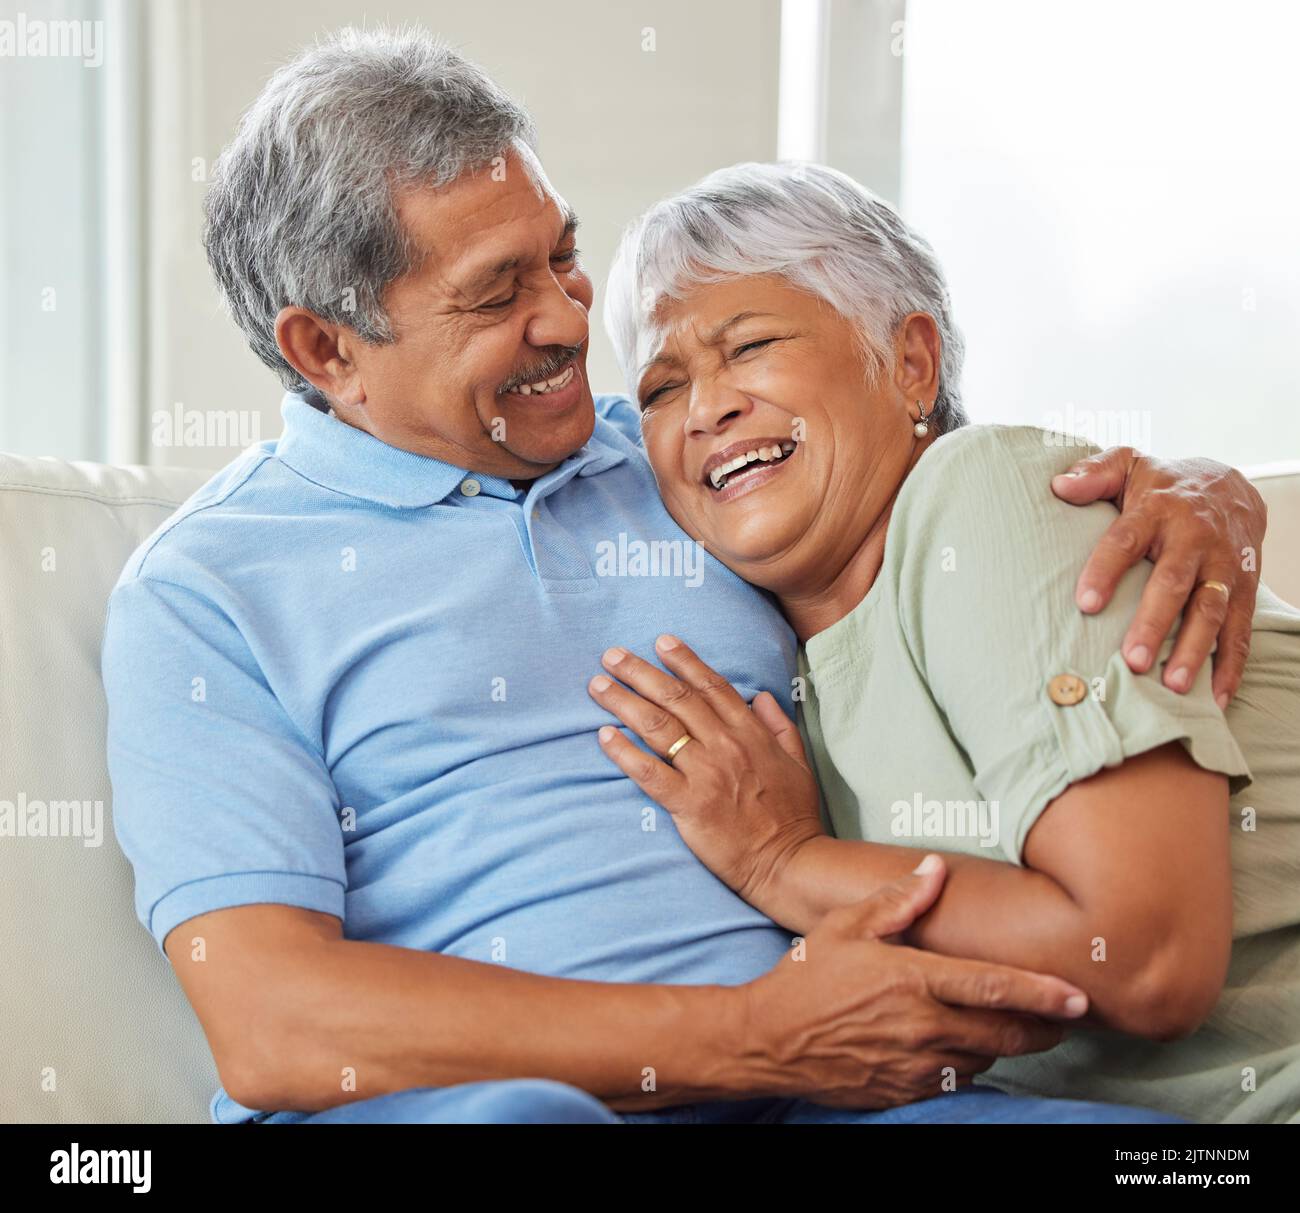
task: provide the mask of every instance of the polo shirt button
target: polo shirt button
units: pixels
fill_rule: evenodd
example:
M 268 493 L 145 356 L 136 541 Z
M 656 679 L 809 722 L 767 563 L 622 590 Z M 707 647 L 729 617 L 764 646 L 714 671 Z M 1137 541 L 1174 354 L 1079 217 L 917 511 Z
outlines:
M 1052 678 L 1048 685 L 1048 694 L 1052 701 L 1059 706 L 1072 706 L 1083 700 L 1087 692 L 1087 687 L 1083 680 L 1076 675 L 1068 674 L 1061 674 Z
M 468 478 L 461 483 L 460 488 L 461 493 L 465 496 L 470 497 L 477 495 L 481 491 L 481 486 L 479 482 L 472 478 Z

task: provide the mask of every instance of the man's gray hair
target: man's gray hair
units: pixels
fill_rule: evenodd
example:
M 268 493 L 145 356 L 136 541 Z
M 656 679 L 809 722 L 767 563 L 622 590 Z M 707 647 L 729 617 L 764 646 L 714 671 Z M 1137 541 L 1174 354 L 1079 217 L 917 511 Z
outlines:
M 842 172 L 820 165 L 743 163 L 714 172 L 689 189 L 652 207 L 626 231 L 609 274 L 604 310 L 606 326 L 631 394 L 664 335 L 652 316 L 662 298 L 679 299 L 698 286 L 736 276 L 776 274 L 825 301 L 854 326 L 870 373 L 877 376 L 893 369 L 893 339 L 900 321 L 911 312 L 927 312 L 935 321 L 941 341 L 939 389 L 932 418 L 939 434 L 968 422 L 959 397 L 964 343 L 953 317 L 943 271 L 930 245 L 906 224 L 890 205 Z
M 422 30 L 344 29 L 308 49 L 273 75 L 243 117 L 235 137 L 217 161 L 205 205 L 204 245 L 222 296 L 256 354 L 294 391 L 308 386 L 279 352 L 273 326 L 283 306 L 301 306 L 375 344 L 394 340 L 381 298 L 388 283 L 417 266 L 417 253 L 398 222 L 392 191 L 407 185 L 441 186 L 506 154 L 516 141 L 535 148 L 536 132 L 530 117 L 476 66 Z

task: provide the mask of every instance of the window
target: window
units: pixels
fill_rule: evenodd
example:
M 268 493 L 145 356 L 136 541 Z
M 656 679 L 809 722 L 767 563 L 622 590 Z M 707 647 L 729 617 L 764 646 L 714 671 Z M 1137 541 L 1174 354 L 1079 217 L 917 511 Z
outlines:
M 1164 455 L 1204 454 L 1241 465 L 1300 456 L 1300 143 L 1296 137 L 1300 82 L 1293 58 L 1300 39 L 1300 8 L 1262 0 L 1244 0 L 1229 7 L 1194 3 L 1037 3 L 1021 0 L 989 5 L 941 0 L 908 0 L 904 46 L 901 199 L 902 212 L 931 240 L 948 271 L 956 314 L 968 342 L 965 397 L 972 419 L 1064 427 L 1107 445 L 1125 441 Z
M 6 286 L 0 294 L 0 451 L 93 460 L 135 460 L 141 455 L 138 434 L 141 382 L 141 301 L 139 135 L 141 85 L 136 51 L 142 23 L 138 0 L 65 0 L 57 4 L 2 7 L 0 76 L 0 279 Z

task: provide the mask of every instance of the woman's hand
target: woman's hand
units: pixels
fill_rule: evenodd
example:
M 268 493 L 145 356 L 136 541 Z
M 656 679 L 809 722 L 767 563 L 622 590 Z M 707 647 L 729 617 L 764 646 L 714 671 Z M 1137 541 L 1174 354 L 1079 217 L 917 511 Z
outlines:
M 658 757 L 647 754 L 610 725 L 600 729 L 598 737 L 605 754 L 648 795 L 672 814 L 679 833 L 701 861 L 740 896 L 773 918 L 782 870 L 806 840 L 824 835 L 817 786 L 796 728 L 769 692 L 759 693 L 751 709 L 736 690 L 675 637 L 660 636 L 655 650 L 675 678 L 623 649 L 609 649 L 601 663 L 619 682 L 597 675 L 588 685 L 593 698 L 639 736 Z M 675 742 L 687 735 L 692 739 L 669 762 L 664 759 Z
M 1180 693 L 1190 689 L 1205 658 L 1215 649 L 1213 691 L 1221 710 L 1238 690 L 1249 650 L 1267 509 L 1257 489 L 1237 470 L 1206 459 L 1162 461 L 1122 446 L 1083 460 L 1051 482 L 1057 497 L 1080 506 L 1105 497 L 1122 510 L 1088 560 L 1076 587 L 1076 600 L 1083 611 L 1094 614 L 1109 602 L 1122 575 L 1145 556 L 1156 564 L 1121 649 L 1129 667 L 1139 674 L 1149 670 L 1181 611 L 1182 621 L 1174 649 L 1163 671 L 1163 684 Z M 1219 582 L 1225 592 L 1206 582 Z

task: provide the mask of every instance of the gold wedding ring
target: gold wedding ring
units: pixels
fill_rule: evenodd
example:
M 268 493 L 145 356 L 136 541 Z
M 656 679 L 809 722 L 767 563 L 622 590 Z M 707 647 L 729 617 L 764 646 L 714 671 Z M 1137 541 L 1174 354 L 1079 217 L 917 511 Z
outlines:
M 683 734 L 668 750 L 666 754 L 666 760 L 672 763 L 675 757 L 693 738 L 688 734 Z
M 1226 600 L 1230 598 L 1230 590 L 1228 586 L 1221 581 L 1215 580 L 1205 580 L 1201 582 L 1201 587 L 1211 588 L 1217 590 L 1223 594 Z

